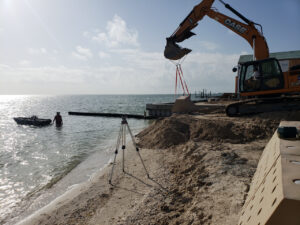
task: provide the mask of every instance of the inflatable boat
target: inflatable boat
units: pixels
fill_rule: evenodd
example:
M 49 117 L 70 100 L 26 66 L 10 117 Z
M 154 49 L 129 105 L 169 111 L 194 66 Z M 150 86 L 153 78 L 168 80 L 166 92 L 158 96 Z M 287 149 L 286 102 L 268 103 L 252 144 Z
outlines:
M 36 116 L 31 116 L 33 117 L 18 117 L 12 118 L 15 120 L 17 124 L 21 125 L 25 125 L 40 126 L 46 126 L 51 124 L 52 120 L 50 119 L 41 119 Z

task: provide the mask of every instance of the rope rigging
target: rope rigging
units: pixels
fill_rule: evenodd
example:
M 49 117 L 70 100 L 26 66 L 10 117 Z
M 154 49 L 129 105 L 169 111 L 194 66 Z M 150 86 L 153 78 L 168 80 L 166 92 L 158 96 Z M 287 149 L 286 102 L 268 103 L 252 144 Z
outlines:
M 171 60 L 170 61 L 176 66 L 176 70 L 175 85 L 175 98 L 176 100 L 177 93 L 177 89 L 180 84 L 183 91 L 183 95 L 190 95 L 190 93 L 186 82 L 184 78 L 182 69 L 181 65 L 185 59 L 186 58 L 186 54 L 183 58 L 176 63 Z M 179 82 L 178 83 L 178 78 L 181 81 Z

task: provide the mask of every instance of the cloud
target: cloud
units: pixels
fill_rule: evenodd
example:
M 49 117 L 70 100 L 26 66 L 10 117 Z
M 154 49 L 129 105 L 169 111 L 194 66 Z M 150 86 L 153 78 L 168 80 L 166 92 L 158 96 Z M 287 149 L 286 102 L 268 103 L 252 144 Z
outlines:
M 128 55 L 137 54 L 141 51 L 139 49 L 135 48 L 121 48 L 119 49 L 111 49 L 109 50 L 112 54 L 113 53 L 124 55 Z
M 110 54 L 106 53 L 107 52 L 100 51 L 98 54 L 101 59 L 108 58 L 110 58 Z
M 160 94 L 174 93 L 175 77 L 175 66 L 163 57 L 162 52 L 146 52 L 141 50 L 129 51 L 113 51 L 121 58 L 121 62 L 109 61 L 98 66 L 90 66 L 82 68 L 59 66 L 48 67 L 16 66 L 0 65 L 0 94 L 7 94 L 149 94 L 153 93 Z M 204 88 L 213 92 L 230 92 L 234 91 L 234 79 L 235 75 L 232 71 L 232 67 L 237 63 L 240 54 L 204 53 L 195 53 L 188 55 L 182 66 L 184 76 L 191 92 L 202 90 Z
M 206 89 L 210 90 L 214 92 L 234 92 L 235 78 L 236 74 L 232 72 L 232 68 L 237 64 L 240 54 L 233 54 L 211 53 L 194 53 L 187 58 L 182 66 L 188 84 L 190 84 L 192 90 L 197 90 Z
M 76 51 L 74 51 L 72 52 L 72 56 L 77 59 L 86 61 L 87 60 L 93 58 L 93 55 L 90 49 L 82 47 L 83 46 L 76 46 Z
M 90 32 L 86 31 L 84 31 L 83 34 L 84 37 L 89 38 L 90 38 L 90 34 L 91 36 Z
M 104 43 L 106 46 L 111 48 L 123 46 L 130 46 L 137 47 L 139 46 L 138 37 L 138 31 L 134 29 L 130 29 L 128 28 L 126 23 L 120 16 L 116 15 L 115 14 L 112 20 L 107 22 L 106 28 L 106 32 L 96 31 L 94 34 L 91 38 L 92 40 L 96 41 L 101 44 Z M 82 34 L 86 37 L 90 37 L 90 33 L 86 31 Z
M 252 54 L 254 53 L 250 53 L 246 51 L 242 51 L 241 54 L 242 55 L 247 55 Z
M 20 66 L 27 66 L 31 65 L 31 62 L 28 60 L 21 60 L 19 63 Z
M 21 67 L 4 65 L 2 64 L 0 67 L 0 74 L 4 76 L 0 76 L 0 94 L 59 94 L 76 93 L 80 93 L 81 83 L 84 83 L 85 71 L 80 69 L 68 68 L 63 66 L 49 67 L 34 67 L 26 66 L 28 67 L 20 66 Z
M 107 22 L 106 28 L 105 32 L 98 30 L 85 31 L 82 36 L 103 44 L 109 49 L 102 50 L 93 50 L 98 52 L 95 57 L 90 49 L 80 45 L 76 46 L 74 50 L 71 54 L 74 58 L 85 61 L 94 59 L 95 63 L 91 63 L 82 67 L 77 63 L 70 67 L 61 66 L 57 65 L 44 67 L 34 67 L 26 60 L 20 61 L 19 66 L 11 67 L 7 65 L 0 65 L 0 88 L 0 93 L 13 94 L 153 94 L 162 94 L 174 93 L 175 77 L 175 65 L 164 58 L 162 51 L 153 51 L 147 52 L 140 48 L 138 38 L 138 31 L 128 28 L 126 22 L 116 14 L 112 20 Z M 202 90 L 204 88 L 213 92 L 230 92 L 234 91 L 234 80 L 235 74 L 232 73 L 232 67 L 236 65 L 240 54 L 228 54 L 211 52 L 219 47 L 211 41 L 202 41 L 201 45 L 206 50 L 199 53 L 193 53 L 189 54 L 182 65 L 184 76 L 191 92 Z M 32 54 L 42 54 L 55 55 L 59 52 L 48 51 L 44 48 L 35 49 L 31 48 L 28 51 Z M 98 60 L 101 59 L 110 59 L 108 60 Z
M 46 48 L 28 48 L 28 53 L 31 55 L 38 55 L 47 54 L 48 52 Z
M 92 72 L 90 78 L 100 83 L 105 82 L 113 91 L 125 93 L 174 93 L 175 77 L 175 66 L 163 57 L 162 52 L 146 52 L 138 49 L 134 50 L 130 49 L 125 49 L 123 50 L 111 50 L 117 55 L 122 58 L 122 66 L 107 66 L 98 71 L 94 76 Z M 204 89 L 204 88 L 213 92 L 233 92 L 235 85 L 235 75 L 232 71 L 232 69 L 237 63 L 240 54 L 205 53 L 194 53 L 189 55 L 188 55 L 182 66 L 183 72 L 189 88 L 192 92 Z
M 201 40 L 200 45 L 207 50 L 216 50 L 218 47 L 219 46 L 215 43 L 207 41 L 202 41 Z
M 196 91 L 201 90 L 204 88 L 216 92 L 233 92 L 234 90 L 235 75 L 232 71 L 233 66 L 237 64 L 240 54 L 205 53 L 193 53 L 188 55 L 182 65 L 184 76 L 191 91 Z M 131 80 L 138 88 L 143 87 L 148 90 L 148 93 L 174 93 L 175 77 L 175 65 L 166 60 L 161 52 L 144 52 L 140 50 L 135 51 L 124 51 L 126 52 L 119 51 L 120 54 L 123 54 L 123 59 L 126 63 L 124 64 L 133 71 L 128 77 L 127 81 Z M 143 89 L 140 89 L 141 93 L 143 93 Z

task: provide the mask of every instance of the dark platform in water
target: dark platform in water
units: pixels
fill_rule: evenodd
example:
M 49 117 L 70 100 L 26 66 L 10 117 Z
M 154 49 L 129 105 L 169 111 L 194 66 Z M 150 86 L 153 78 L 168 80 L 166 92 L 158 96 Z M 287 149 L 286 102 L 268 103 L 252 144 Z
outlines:
M 35 116 L 31 117 L 17 117 L 13 118 L 17 124 L 21 125 L 25 125 L 40 126 L 45 126 L 50 125 L 52 121 L 50 120 L 52 119 L 41 119 Z
M 105 117 L 109 117 L 120 118 L 124 116 L 127 118 L 144 119 L 153 119 L 156 117 L 140 115 L 133 114 L 129 114 L 111 113 L 99 113 L 81 112 L 68 112 L 69 115 L 84 116 L 92 116 Z

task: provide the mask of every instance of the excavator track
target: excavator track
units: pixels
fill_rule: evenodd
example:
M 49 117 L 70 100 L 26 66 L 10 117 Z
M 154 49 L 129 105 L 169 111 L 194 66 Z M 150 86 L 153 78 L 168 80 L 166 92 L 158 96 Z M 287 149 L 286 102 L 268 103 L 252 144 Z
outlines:
M 271 98 L 259 98 L 249 99 L 237 102 L 230 104 L 226 107 L 226 112 L 227 116 L 233 117 L 266 112 L 285 111 L 296 110 L 300 110 L 300 95 L 296 95 L 298 96 L 290 96 Z

